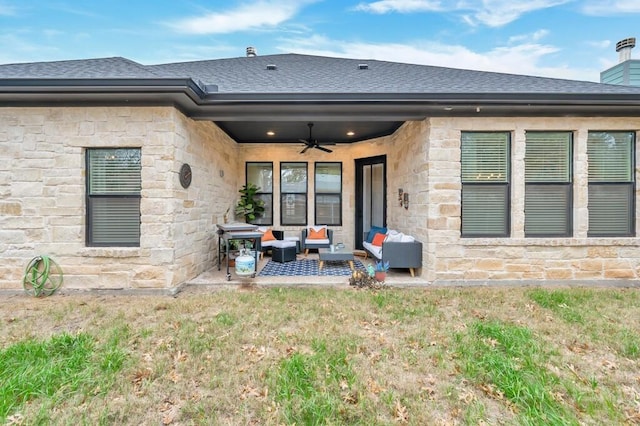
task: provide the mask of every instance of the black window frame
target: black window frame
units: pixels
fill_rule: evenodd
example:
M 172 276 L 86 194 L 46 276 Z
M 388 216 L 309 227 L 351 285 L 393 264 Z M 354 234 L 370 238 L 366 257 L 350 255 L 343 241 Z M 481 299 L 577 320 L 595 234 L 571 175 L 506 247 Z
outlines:
M 554 181 L 547 179 L 541 179 L 529 180 L 527 171 L 529 147 L 536 142 L 526 139 L 525 166 L 525 238 L 552 238 L 573 237 L 573 183 L 574 178 L 573 169 L 574 135 L 573 131 L 526 131 L 526 138 L 530 135 L 557 134 L 562 134 L 568 137 L 568 149 L 566 155 L 567 181 Z M 545 201 L 546 206 L 552 201 L 553 189 L 560 189 L 566 200 L 566 207 L 564 211 L 563 225 L 566 231 L 562 232 L 531 232 L 532 226 L 528 226 L 529 222 L 535 214 L 528 211 L 529 194 L 534 191 L 543 188 L 547 189 L 546 193 L 549 194 Z M 547 176 L 555 174 L 550 172 Z
M 265 212 L 269 211 L 270 215 L 266 216 L 263 214 L 262 218 L 269 217 L 271 221 L 262 221 L 258 218 L 250 222 L 253 224 L 264 226 L 273 226 L 274 222 L 274 195 L 273 191 L 274 185 L 274 166 L 272 161 L 250 161 L 245 163 L 245 184 L 253 183 L 261 189 L 255 194 L 265 202 Z M 255 182 L 250 182 L 249 177 L 249 171 L 250 165 L 256 165 L 258 164 L 270 165 L 271 173 L 271 192 L 263 191 L 263 188 Z M 266 202 L 265 199 L 270 197 L 270 202 Z
M 511 231 L 511 155 L 512 131 L 461 131 L 461 219 L 460 232 L 462 238 L 503 238 L 510 237 Z M 479 176 L 475 179 L 465 180 L 464 163 L 465 136 L 474 134 L 481 135 L 491 135 L 495 134 L 506 135 L 506 145 L 504 162 L 505 166 L 505 181 L 499 181 L 497 177 L 493 177 L 493 173 L 489 176 Z M 501 232 L 473 232 L 475 233 L 465 232 L 465 201 L 472 190 L 479 190 L 477 196 L 482 200 L 481 205 L 487 206 L 487 197 L 500 195 L 504 202 L 504 221 Z M 497 193 L 495 189 L 500 189 Z M 486 191 L 485 195 L 481 191 Z
M 308 199 L 309 177 L 309 166 L 308 162 L 285 161 L 279 163 L 280 169 L 280 225 L 285 226 L 307 226 L 308 222 Z M 287 192 L 283 191 L 283 174 L 286 165 L 304 165 L 305 173 L 305 192 Z M 303 197 L 304 203 L 304 220 L 300 222 L 290 221 L 285 220 L 285 206 L 287 203 L 287 197 Z
M 342 226 L 343 214 L 342 210 L 343 200 L 342 194 L 343 192 L 343 162 L 332 162 L 318 161 L 314 163 L 314 224 L 317 225 L 338 226 Z M 339 192 L 318 192 L 317 188 L 318 178 L 318 165 L 335 165 L 339 166 L 340 184 L 340 188 Z M 339 217 L 337 222 L 330 223 L 318 220 L 318 198 L 324 196 L 338 196 L 338 207 Z
M 636 228 L 635 224 L 636 220 L 636 202 L 635 198 L 636 186 L 636 174 L 635 170 L 636 164 L 636 151 L 637 135 L 635 131 L 631 130 L 590 130 L 587 143 L 587 156 L 589 160 L 588 191 L 588 198 L 589 224 L 587 234 L 588 238 L 613 237 L 636 237 Z M 596 134 L 627 134 L 631 137 L 629 149 L 629 176 L 630 180 L 592 181 L 593 164 L 596 162 L 595 153 L 590 152 L 591 136 Z M 612 196 L 616 187 L 624 187 L 628 203 L 628 211 L 626 221 L 627 232 L 593 232 L 594 225 L 595 209 L 594 203 L 596 192 L 608 196 Z M 610 216 L 606 222 L 610 223 Z M 605 205 L 609 205 L 605 199 Z
M 138 147 L 115 147 L 111 148 L 87 148 L 85 151 L 85 168 L 86 172 L 85 181 L 86 221 L 85 244 L 89 247 L 140 247 L 141 231 L 141 198 L 142 150 Z M 99 152 L 119 151 L 120 150 L 137 151 L 137 155 L 140 162 L 138 188 L 137 194 L 125 193 L 100 193 L 92 191 L 92 177 L 91 154 Z M 137 210 L 138 214 L 137 233 L 134 237 L 136 241 L 116 241 L 104 242 L 96 241 L 94 217 L 95 204 L 101 201 L 110 199 L 117 200 L 134 199 L 138 200 Z

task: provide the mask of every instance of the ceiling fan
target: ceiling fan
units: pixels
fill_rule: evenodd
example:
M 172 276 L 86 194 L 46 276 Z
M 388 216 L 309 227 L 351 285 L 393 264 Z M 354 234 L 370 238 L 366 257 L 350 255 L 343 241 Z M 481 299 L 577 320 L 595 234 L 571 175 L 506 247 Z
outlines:
M 306 145 L 300 153 L 304 153 L 310 148 L 314 148 L 330 153 L 333 151 L 321 145 L 335 145 L 335 143 L 319 143 L 317 139 L 312 139 L 312 129 L 314 124 L 310 122 L 307 124 L 309 128 L 309 138 L 305 140 L 306 139 L 298 139 Z

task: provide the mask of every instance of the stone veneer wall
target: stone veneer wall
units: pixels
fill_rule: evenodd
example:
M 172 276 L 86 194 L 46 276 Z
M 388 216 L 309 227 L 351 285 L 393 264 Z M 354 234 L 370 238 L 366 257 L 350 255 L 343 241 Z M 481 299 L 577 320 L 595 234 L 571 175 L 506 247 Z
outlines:
M 485 281 L 522 282 L 538 280 L 567 282 L 603 280 L 637 280 L 640 275 L 640 253 L 638 249 L 639 238 L 587 238 L 588 222 L 588 162 L 586 149 L 588 130 L 640 130 L 640 118 L 602 118 L 598 117 L 578 118 L 475 118 L 430 118 L 430 152 L 428 178 L 425 182 L 429 196 L 429 241 L 425 265 L 427 281 L 437 283 Z M 460 167 L 460 131 L 508 131 L 512 133 L 511 220 L 511 238 L 460 238 L 461 194 Z M 573 216 L 574 236 L 570 238 L 524 238 L 524 173 L 525 133 L 527 131 L 574 131 L 574 195 Z M 639 207 L 636 201 L 636 230 L 639 229 Z M 640 158 L 638 149 L 640 144 L 636 142 L 636 158 Z M 415 167 L 419 167 L 422 161 L 416 161 Z M 636 182 L 640 176 L 636 168 Z M 636 185 L 636 200 L 639 189 Z
M 38 254 L 48 254 L 61 265 L 64 272 L 65 287 L 85 289 L 148 288 L 170 288 L 213 266 L 212 262 L 217 252 L 214 224 L 220 222 L 236 188 L 233 178 L 220 178 L 219 170 L 233 170 L 238 168 L 235 143 L 211 123 L 191 121 L 173 108 L 94 107 L 89 108 L 0 108 L 0 230 L 0 289 L 20 289 L 24 266 Z M 140 147 L 142 152 L 141 245 L 136 248 L 111 248 L 85 247 L 85 149 L 91 147 Z M 178 170 L 183 162 L 191 163 L 194 175 L 192 187 L 185 191 L 178 182 Z
M 192 121 L 173 108 L 2 108 L 0 116 L 0 289 L 20 289 L 23 268 L 34 255 L 50 254 L 65 271 L 65 288 L 169 288 L 180 284 L 217 264 L 216 223 L 222 223 L 225 211 L 235 205 L 240 187 L 245 183 L 245 161 L 274 161 L 274 196 L 279 197 L 279 163 L 283 161 L 307 161 L 309 166 L 308 224 L 314 224 L 313 185 L 314 161 L 341 161 L 343 165 L 343 227 L 334 227 L 336 241 L 354 244 L 355 174 L 353 159 L 387 155 L 387 226 L 415 236 L 425 244 L 420 283 L 559 281 L 616 279 L 637 280 L 640 273 L 638 238 L 587 238 L 588 211 L 586 138 L 589 130 L 639 130 L 640 118 L 434 118 L 419 122 L 407 122 L 393 135 L 359 143 L 334 146 L 332 155 L 313 149 L 302 155 L 298 145 L 237 144 L 212 123 Z M 142 235 L 140 248 L 94 248 L 85 246 L 85 177 L 84 152 L 86 147 L 142 147 Z M 512 131 L 511 238 L 461 239 L 460 131 Z M 526 130 L 574 131 L 574 238 L 524 239 L 524 143 Z M 185 191 L 178 182 L 177 172 L 184 161 L 192 165 L 194 183 Z M 301 227 L 280 227 L 279 202 L 275 203 L 273 226 L 298 236 Z M 400 207 L 397 198 L 398 187 L 410 194 L 410 208 Z

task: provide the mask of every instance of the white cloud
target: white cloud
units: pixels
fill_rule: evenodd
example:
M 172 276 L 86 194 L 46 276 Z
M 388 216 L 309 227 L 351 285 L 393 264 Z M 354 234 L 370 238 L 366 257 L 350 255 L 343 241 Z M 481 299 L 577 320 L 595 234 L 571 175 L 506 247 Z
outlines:
M 394 12 L 403 13 L 428 12 L 449 12 L 460 13 L 460 18 L 469 25 L 483 25 L 491 27 L 498 27 L 503 26 L 518 19 L 523 15 L 534 11 L 553 7 L 567 3 L 574 0 L 531 0 L 527 1 L 501 0 L 471 0 L 449 1 L 445 2 L 433 0 L 382 0 L 368 3 L 360 3 L 354 10 L 381 14 Z
M 600 16 L 604 15 L 606 16 L 626 14 L 640 13 L 640 2 L 637 0 L 589 0 L 584 3 L 581 10 L 586 14 L 591 15 Z
M 468 3 L 467 7 L 472 10 L 471 22 L 474 22 L 491 27 L 500 27 L 505 25 L 518 19 L 525 14 L 539 10 L 553 7 L 567 3 L 573 0 L 532 0 L 524 2 L 509 0 L 483 0 L 481 1 L 473 1 Z
M 554 46 L 529 42 L 501 47 L 497 47 L 485 52 L 475 52 L 463 46 L 442 44 L 425 41 L 408 44 L 394 43 L 384 43 L 380 44 L 360 42 L 346 42 L 315 35 L 309 38 L 284 41 L 277 47 L 284 52 L 294 52 L 304 54 L 378 60 L 477 70 L 580 80 L 598 81 L 599 70 L 570 67 L 564 64 L 549 66 L 542 65 L 546 57 L 561 50 Z
M 549 35 L 549 30 L 542 29 L 532 33 L 513 36 L 509 38 L 509 43 L 511 44 L 523 42 L 539 41 Z
M 275 27 L 292 18 L 308 1 L 284 0 L 261 0 L 253 3 L 247 3 L 236 8 L 221 12 L 209 13 L 203 16 L 183 19 L 170 23 L 169 26 L 182 33 L 199 34 L 222 34 L 248 30 Z
M 441 11 L 447 9 L 441 5 L 442 1 L 432 0 L 382 0 L 369 3 L 359 3 L 353 10 L 369 12 L 377 14 L 383 14 L 391 12 L 407 13 L 418 12 Z

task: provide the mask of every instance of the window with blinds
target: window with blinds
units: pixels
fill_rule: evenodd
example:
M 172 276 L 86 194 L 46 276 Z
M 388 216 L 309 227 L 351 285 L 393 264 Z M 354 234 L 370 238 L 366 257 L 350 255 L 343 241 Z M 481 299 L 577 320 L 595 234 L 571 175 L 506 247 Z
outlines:
M 509 235 L 509 201 L 510 187 L 509 183 L 510 175 L 510 134 L 506 132 L 463 132 L 461 138 L 462 194 L 462 224 L 461 233 L 463 237 L 504 237 Z
M 141 180 L 141 150 L 136 148 L 123 148 L 121 149 L 90 149 L 86 150 L 87 184 L 87 245 L 94 246 L 140 246 L 140 202 Z
M 572 236 L 572 132 L 527 132 L 526 137 L 525 172 L 525 237 L 565 237 Z
M 246 162 L 246 183 L 256 185 L 259 189 L 255 196 L 264 202 L 264 213 L 251 222 L 254 224 L 261 225 L 273 225 L 273 162 Z
M 589 132 L 587 147 L 589 170 L 588 176 L 589 186 L 588 192 L 589 228 L 588 233 L 589 237 L 634 236 L 635 208 L 634 195 L 635 191 L 634 156 L 635 132 Z

